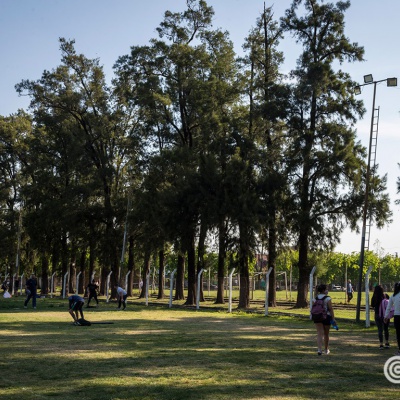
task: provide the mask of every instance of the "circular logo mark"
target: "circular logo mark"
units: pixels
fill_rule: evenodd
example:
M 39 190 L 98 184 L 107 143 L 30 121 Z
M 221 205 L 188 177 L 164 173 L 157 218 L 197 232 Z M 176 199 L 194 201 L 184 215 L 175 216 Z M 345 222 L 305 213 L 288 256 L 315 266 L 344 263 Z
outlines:
M 392 383 L 396 384 L 400 384 L 400 356 L 393 356 L 387 360 L 384 366 L 384 373 L 387 380 Z

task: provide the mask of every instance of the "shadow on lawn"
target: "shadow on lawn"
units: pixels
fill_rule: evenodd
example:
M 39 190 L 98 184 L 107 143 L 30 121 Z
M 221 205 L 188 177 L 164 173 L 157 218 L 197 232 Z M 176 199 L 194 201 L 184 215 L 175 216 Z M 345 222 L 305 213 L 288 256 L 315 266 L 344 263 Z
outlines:
M 65 304 L 65 309 L 44 309 L 47 320 L 41 320 L 41 311 L 14 311 L 0 328 L 0 363 L 2 374 L 0 385 L 0 396 L 9 399 L 27 399 L 55 397 L 65 400 L 74 399 L 198 399 L 321 398 L 321 392 L 318 388 L 336 388 L 328 397 L 332 399 L 364 399 L 389 395 L 390 386 L 383 376 L 382 367 L 388 355 L 371 348 L 367 343 L 376 340 L 376 330 L 352 332 L 345 324 L 340 332 L 332 332 L 332 356 L 317 357 L 315 351 L 315 331 L 312 322 L 287 318 L 266 318 L 261 316 L 231 315 L 191 310 L 135 307 L 124 313 L 99 308 L 85 314 L 86 319 L 114 321 L 114 325 L 73 326 Z M 60 322 L 60 311 L 66 319 Z

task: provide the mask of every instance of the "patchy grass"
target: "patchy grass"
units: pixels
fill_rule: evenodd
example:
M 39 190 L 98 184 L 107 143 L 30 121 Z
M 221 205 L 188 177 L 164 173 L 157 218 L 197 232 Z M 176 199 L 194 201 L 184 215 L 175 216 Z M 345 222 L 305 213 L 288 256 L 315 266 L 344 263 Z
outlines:
M 67 312 L 67 301 L 59 299 L 39 299 L 37 310 L 23 309 L 23 298 L 0 299 L 0 398 L 24 400 L 57 398 L 62 400 L 77 399 L 154 399 L 158 400 L 199 399 L 319 399 L 323 397 L 331 399 L 352 399 L 395 398 L 399 386 L 390 383 L 384 378 L 383 367 L 386 360 L 393 355 L 394 349 L 379 352 L 376 328 L 366 329 L 354 323 L 342 322 L 339 332 L 331 332 L 331 355 L 320 357 L 316 356 L 316 336 L 313 324 L 305 318 L 272 315 L 267 317 L 235 311 L 229 315 L 225 310 L 173 308 L 169 309 L 164 305 L 146 307 L 129 303 L 126 311 L 116 311 L 114 303 L 101 302 L 99 307 L 85 311 L 85 317 L 91 321 L 110 321 L 112 325 L 73 326 L 71 318 Z M 394 330 L 390 336 L 394 341 Z

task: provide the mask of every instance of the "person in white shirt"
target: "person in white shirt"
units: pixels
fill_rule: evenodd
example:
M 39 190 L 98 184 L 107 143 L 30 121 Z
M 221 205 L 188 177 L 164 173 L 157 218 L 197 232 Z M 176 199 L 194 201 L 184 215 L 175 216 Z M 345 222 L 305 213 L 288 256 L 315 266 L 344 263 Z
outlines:
M 396 330 L 396 337 L 398 346 L 398 350 L 395 354 L 395 355 L 400 356 L 400 282 L 397 282 L 394 287 L 394 291 L 393 295 L 389 298 L 389 302 L 386 309 L 385 316 L 385 320 L 384 318 L 385 323 L 389 321 L 389 315 L 390 311 L 394 305 L 394 326 Z
M 115 285 L 115 287 L 117 290 L 118 309 L 121 309 L 121 303 L 123 306 L 123 310 L 127 309 L 126 308 L 126 305 L 127 293 L 124 289 L 117 285 Z

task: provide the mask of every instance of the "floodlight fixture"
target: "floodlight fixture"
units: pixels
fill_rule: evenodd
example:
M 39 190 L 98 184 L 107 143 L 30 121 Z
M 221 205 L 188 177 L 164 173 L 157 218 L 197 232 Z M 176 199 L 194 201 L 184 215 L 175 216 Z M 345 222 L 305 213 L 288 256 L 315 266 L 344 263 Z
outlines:
M 393 77 L 395 78 L 387 78 L 387 86 L 390 87 L 396 87 L 397 85 L 397 78 Z
M 355 86 L 354 91 L 355 95 L 360 95 L 361 93 L 361 86 Z
M 367 74 L 369 75 L 365 75 L 364 78 L 364 83 L 368 84 L 373 82 L 373 78 L 372 74 Z

